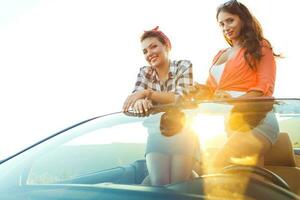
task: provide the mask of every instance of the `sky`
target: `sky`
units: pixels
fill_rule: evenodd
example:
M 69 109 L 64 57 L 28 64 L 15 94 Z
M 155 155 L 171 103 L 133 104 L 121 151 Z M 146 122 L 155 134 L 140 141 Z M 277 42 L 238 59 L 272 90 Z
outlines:
M 172 43 L 172 59 L 189 59 L 193 64 L 194 80 L 203 83 L 206 79 L 213 56 L 221 49 L 229 47 L 224 40 L 215 18 L 217 5 L 225 1 L 219 0 L 202 1 L 198 0 L 154 0 L 150 1 L 140 0 L 109 0 L 105 1 L 91 0 L 0 0 L 0 86 L 1 90 L 0 105 L 0 160 L 46 137 L 74 124 L 89 118 L 121 110 L 123 102 L 132 91 L 139 68 L 146 64 L 140 47 L 139 38 L 143 31 L 151 29 L 158 25 L 163 32 L 169 37 Z M 277 60 L 277 76 L 274 97 L 300 97 L 299 82 L 299 61 L 296 54 L 300 44 L 300 32 L 297 26 L 300 17 L 298 1 L 290 0 L 283 1 L 275 0 L 241 0 L 261 22 L 265 36 L 273 45 L 275 52 L 283 54 L 285 58 Z

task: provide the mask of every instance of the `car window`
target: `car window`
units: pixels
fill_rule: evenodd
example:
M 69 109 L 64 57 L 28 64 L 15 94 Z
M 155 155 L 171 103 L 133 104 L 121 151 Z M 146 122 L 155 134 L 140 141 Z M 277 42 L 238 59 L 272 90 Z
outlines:
M 280 132 L 284 132 L 289 134 L 292 144 L 294 148 L 300 148 L 300 101 L 298 100 L 287 100 L 283 101 L 279 101 L 274 107 L 274 111 L 276 112 L 276 116 L 278 120 L 279 124 Z
M 131 123 L 118 125 L 112 127 L 93 130 L 85 134 L 75 138 L 60 145 L 53 150 L 45 154 L 34 161 L 31 168 L 27 182 L 27 184 L 45 184 L 58 182 L 90 173 L 101 171 L 121 166 L 130 164 L 139 159 L 143 159 L 145 150 L 145 143 L 147 135 L 147 130 L 143 127 L 141 123 Z
M 294 148 L 300 148 L 300 115 L 292 115 L 294 116 L 288 115 L 289 116 L 283 115 L 278 115 L 279 122 L 280 132 L 284 132 L 289 134 L 292 144 Z
M 140 183 L 145 176 L 143 170 L 145 170 L 145 151 L 147 138 L 149 134 L 156 133 L 160 134 L 160 119 L 164 112 L 161 111 L 146 117 L 136 116 L 127 116 L 121 113 L 102 117 L 74 127 L 46 141 L 0 165 L 0 171 L 5 172 L 1 174 L 0 180 L 5 180 L 5 177 L 12 177 L 16 174 L 20 174 L 25 184 L 73 183 L 68 180 L 73 180 L 79 177 L 83 177 L 92 173 L 96 173 L 118 168 L 123 168 L 127 166 L 133 166 L 137 162 L 142 166 L 141 171 L 136 172 L 132 172 L 135 168 L 129 168 L 123 174 L 130 173 L 130 178 L 119 182 L 114 180 L 119 174 L 114 172 L 110 173 L 111 177 L 108 182 L 127 184 L 128 183 L 133 184 Z M 198 134 L 201 151 L 210 158 L 217 149 L 224 145 L 227 137 L 226 126 L 228 116 L 233 108 L 232 104 L 224 102 L 218 103 L 211 103 L 207 102 L 191 108 L 182 108 L 187 118 L 186 123 Z M 286 101 L 277 101 L 272 108 L 279 123 L 280 132 L 285 132 L 289 134 L 294 148 L 300 148 L 300 101 Z M 107 175 L 102 173 L 97 183 L 105 182 Z M 93 184 L 90 182 L 83 182 L 87 184 Z M 140 176 L 139 180 L 133 180 Z M 74 183 L 83 183 L 79 181 Z

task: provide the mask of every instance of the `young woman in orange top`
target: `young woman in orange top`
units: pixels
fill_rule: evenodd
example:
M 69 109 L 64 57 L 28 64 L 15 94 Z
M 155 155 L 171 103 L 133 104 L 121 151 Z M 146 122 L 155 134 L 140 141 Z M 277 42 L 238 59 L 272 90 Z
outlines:
M 276 67 L 274 56 L 270 42 L 263 36 L 262 29 L 259 23 L 256 19 L 250 12 L 247 7 L 235 0 L 231 0 L 223 4 L 218 7 L 216 17 L 225 39 L 230 46 L 229 48 L 220 51 L 215 57 L 207 81 L 207 85 L 213 89 L 216 98 L 251 98 L 265 96 L 269 97 L 273 95 L 275 81 Z M 270 111 L 266 116 L 257 126 L 253 127 L 245 134 L 237 134 L 242 131 L 228 129 L 229 135 L 228 140 L 220 152 L 218 152 L 215 161 L 215 166 L 223 167 L 231 163 L 233 156 L 238 158 L 255 155 L 257 165 L 263 164 L 263 156 L 271 147 L 276 140 L 279 132 L 278 124 L 275 115 Z

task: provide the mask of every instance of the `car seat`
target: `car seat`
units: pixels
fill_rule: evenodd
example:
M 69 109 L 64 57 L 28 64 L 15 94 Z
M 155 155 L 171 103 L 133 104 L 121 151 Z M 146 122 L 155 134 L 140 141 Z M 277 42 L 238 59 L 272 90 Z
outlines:
M 288 134 L 286 133 L 280 133 L 278 138 L 276 142 L 272 147 L 272 148 L 265 156 L 264 162 L 265 168 L 266 168 L 282 177 L 289 185 L 291 189 L 291 191 L 299 195 L 300 195 L 300 169 L 296 164 L 294 152 L 292 144 Z

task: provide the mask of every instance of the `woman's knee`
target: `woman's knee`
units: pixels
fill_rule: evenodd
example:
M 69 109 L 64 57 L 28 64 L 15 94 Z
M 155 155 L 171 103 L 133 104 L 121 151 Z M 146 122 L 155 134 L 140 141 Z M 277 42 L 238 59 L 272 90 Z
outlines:
M 170 182 L 170 168 L 171 170 L 170 156 L 168 155 L 163 154 L 159 153 L 150 153 L 146 155 L 146 161 L 150 179 L 151 185 L 162 185 L 169 184 Z
M 172 163 L 171 161 L 172 166 L 170 180 L 171 178 L 171 183 L 176 182 L 187 180 L 191 178 L 192 174 L 193 167 L 195 162 L 195 159 L 190 156 L 178 155 L 174 155 L 172 158 Z
M 169 176 L 165 175 L 151 175 L 150 178 L 150 182 L 152 186 L 160 186 L 168 184 L 170 184 L 170 181 Z
M 146 186 L 150 186 L 151 184 L 150 178 L 149 175 L 145 177 L 141 184 L 142 185 Z

